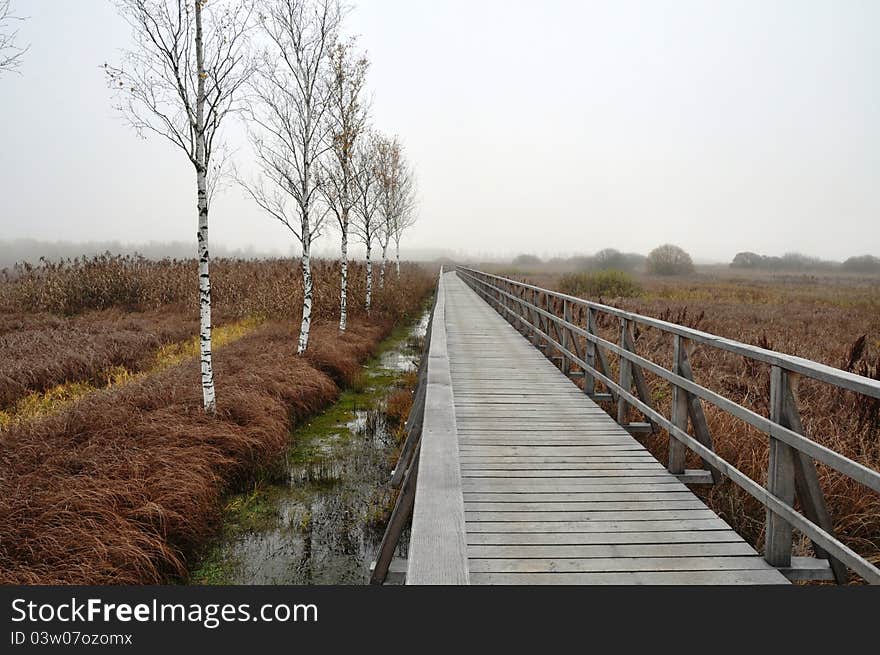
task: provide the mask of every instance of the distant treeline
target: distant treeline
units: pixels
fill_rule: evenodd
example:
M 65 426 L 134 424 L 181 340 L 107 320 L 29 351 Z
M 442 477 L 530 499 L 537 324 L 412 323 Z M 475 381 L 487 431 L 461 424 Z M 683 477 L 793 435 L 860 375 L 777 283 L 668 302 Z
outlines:
M 578 255 L 566 258 L 556 257 L 544 261 L 535 255 L 527 254 L 518 255 L 511 262 L 514 267 L 524 269 L 544 268 L 563 271 L 584 271 L 617 270 L 627 272 L 634 272 L 644 270 L 647 259 L 645 255 L 634 253 L 624 253 L 612 248 L 606 248 L 592 255 Z
M 18 239 L 14 240 L 0 240 L 0 269 L 9 268 L 20 262 L 38 263 L 41 258 L 51 261 L 81 257 L 91 257 L 109 252 L 115 255 L 140 255 L 150 260 L 173 259 L 189 259 L 195 256 L 196 248 L 194 243 L 178 241 L 164 242 L 152 242 L 141 244 L 127 244 L 117 241 L 100 241 L 82 242 L 56 241 L 52 242 L 33 239 Z M 212 256 L 246 259 L 279 257 L 278 253 L 266 253 L 260 252 L 251 247 L 242 249 L 230 249 L 215 245 L 212 249 Z
M 636 253 L 624 253 L 612 248 L 603 249 L 592 255 L 580 255 L 567 258 L 551 258 L 545 262 L 535 255 L 523 254 L 514 258 L 511 263 L 515 269 L 527 271 L 569 272 L 584 273 L 611 271 L 626 273 L 646 272 L 661 275 L 685 275 L 695 272 L 691 256 L 678 246 L 671 244 L 663 244 L 652 250 L 647 256 Z
M 516 269 L 527 271 L 570 272 L 620 271 L 627 273 L 647 272 L 662 275 L 679 275 L 692 273 L 694 270 L 690 255 L 680 248 L 671 244 L 665 244 L 654 249 L 647 256 L 637 253 L 626 253 L 610 248 L 601 250 L 593 255 L 578 255 L 570 257 L 556 257 L 543 260 L 534 254 L 522 254 L 512 258 L 511 265 Z M 872 255 L 853 256 L 841 263 L 793 252 L 778 256 L 761 255 L 750 251 L 737 253 L 730 264 L 730 268 L 761 270 L 775 272 L 829 272 L 838 271 L 858 273 L 880 274 L 880 258 Z
M 868 273 L 880 273 L 880 258 L 870 255 L 864 255 L 851 257 L 841 263 L 822 259 L 794 252 L 785 254 L 781 257 L 762 255 L 748 251 L 737 253 L 730 264 L 731 268 L 746 269 L 757 269 L 771 271 L 829 271 L 840 270 L 849 272 Z

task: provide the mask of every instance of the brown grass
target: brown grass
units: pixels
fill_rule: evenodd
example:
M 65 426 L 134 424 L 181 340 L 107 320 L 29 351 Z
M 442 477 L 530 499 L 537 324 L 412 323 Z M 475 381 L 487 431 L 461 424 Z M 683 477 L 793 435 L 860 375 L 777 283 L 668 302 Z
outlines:
M 756 277 L 741 279 L 694 277 L 676 281 L 642 278 L 645 294 L 637 298 L 602 299 L 620 308 L 682 324 L 725 337 L 795 355 L 880 379 L 880 286 L 878 280 L 786 276 L 760 278 Z M 799 407 L 807 434 L 813 439 L 875 470 L 880 470 L 880 402 L 804 378 L 799 383 Z M 821 465 L 820 479 L 839 538 L 874 563 L 880 563 L 880 495 Z M 766 417 L 769 403 L 769 366 L 707 347 L 699 347 L 691 359 L 697 382 Z M 708 403 L 703 403 L 717 453 L 755 480 L 765 484 L 768 458 L 768 438 Z M 711 507 L 757 548 L 763 546 L 765 511 L 762 505 L 728 480 L 717 486 L 696 489 Z M 636 329 L 636 352 L 668 368 L 672 360 L 671 337 L 651 328 Z M 668 418 L 672 396 L 669 383 L 647 373 L 653 403 Z M 603 314 L 599 322 L 599 335 L 615 343 L 619 338 L 618 320 Z M 659 460 L 666 462 L 668 437 L 665 431 L 644 441 Z M 800 554 L 808 554 L 809 543 L 803 538 L 798 545 Z M 557 280 L 547 275 L 539 283 L 553 287 Z M 700 462 L 690 453 L 689 466 L 698 467 Z M 616 377 L 615 356 L 609 356 Z
M 295 356 L 298 322 L 292 310 L 275 315 L 262 327 L 215 351 L 218 414 L 211 418 L 202 412 L 198 365 L 194 358 L 108 389 L 92 392 L 45 418 L 11 425 L 0 437 L 0 583 L 47 584 L 122 584 L 161 583 L 184 574 L 192 555 L 217 531 L 223 494 L 264 469 L 273 469 L 289 445 L 291 428 L 338 397 L 339 387 L 355 379 L 361 361 L 368 357 L 400 316 L 414 314 L 433 283 L 432 275 L 409 266 L 401 283 L 391 278 L 385 291 L 377 294 L 376 310 L 367 318 L 354 295 L 348 332 L 339 335 L 331 307 L 331 292 L 319 295 L 309 354 L 305 357 Z M 17 317 L 2 319 L 2 340 L 28 324 L 38 336 L 43 330 L 67 345 L 42 360 L 26 341 L 19 351 L 19 373 L 41 371 L 45 380 L 92 375 L 114 360 L 84 338 L 89 326 L 113 334 L 114 322 L 136 327 L 142 316 L 121 314 L 121 305 L 111 304 L 69 319 L 33 314 L 16 305 Z M 226 307 L 226 316 L 251 316 L 283 301 L 289 310 L 296 301 L 295 290 L 284 289 L 284 279 L 265 284 L 259 275 L 283 269 L 280 262 L 240 264 L 241 284 L 255 284 L 254 298 L 241 289 L 243 308 Z M 173 284 L 178 265 L 167 263 L 164 268 L 147 267 L 146 279 L 161 272 L 169 286 L 169 304 L 161 304 L 160 327 L 168 316 L 168 339 L 179 337 L 180 315 Z M 133 368 L 140 361 L 128 349 L 151 350 L 161 341 L 154 328 L 154 341 L 119 340 L 115 350 Z M 20 303 L 21 278 L 0 286 L 5 303 Z M 137 310 L 158 311 L 140 300 L 133 305 Z M 91 346 L 95 355 L 79 360 L 80 351 Z M 321 269 L 330 288 L 333 266 Z M 38 298 L 56 298 L 50 284 Z M 43 283 L 30 279 L 30 294 Z
M 7 274 L 0 286 L 0 410 L 7 408 L 28 394 L 45 391 L 63 383 L 80 382 L 102 387 L 120 367 L 130 374 L 150 368 L 160 347 L 186 340 L 197 333 L 196 266 L 194 260 L 153 262 L 136 258 L 104 256 L 86 260 L 32 267 L 22 266 Z M 297 263 L 292 260 L 249 261 L 220 259 L 213 263 L 214 324 L 221 325 L 244 317 L 300 319 L 303 284 Z M 315 321 L 330 320 L 338 313 L 339 263 L 317 260 L 314 264 L 315 296 L 313 309 Z M 396 320 L 424 291 L 424 285 L 400 283 L 392 273 L 385 290 L 376 290 L 374 305 L 377 314 Z M 365 268 L 355 261 L 350 267 L 349 312 L 352 317 L 364 316 Z M 412 265 L 403 265 L 405 279 L 414 280 L 425 274 Z M 338 382 L 348 381 L 353 371 L 334 370 L 332 377 Z M 318 350 L 312 358 L 317 362 L 322 355 Z

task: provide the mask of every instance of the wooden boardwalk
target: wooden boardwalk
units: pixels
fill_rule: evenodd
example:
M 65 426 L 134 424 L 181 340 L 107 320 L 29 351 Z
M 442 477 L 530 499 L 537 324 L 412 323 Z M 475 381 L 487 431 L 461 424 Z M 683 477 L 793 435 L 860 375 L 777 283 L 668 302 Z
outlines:
M 444 495 L 462 504 L 467 578 L 471 584 L 784 584 L 789 580 L 773 567 L 573 383 L 453 272 L 445 274 L 441 288 L 446 308 L 434 330 L 445 330 L 445 346 L 454 412 L 453 443 L 430 444 L 442 435 L 425 436 L 418 485 L 422 487 L 428 446 L 458 465 L 461 493 L 448 487 L 459 484 L 456 475 L 445 474 Z M 426 501 L 416 493 L 416 517 Z

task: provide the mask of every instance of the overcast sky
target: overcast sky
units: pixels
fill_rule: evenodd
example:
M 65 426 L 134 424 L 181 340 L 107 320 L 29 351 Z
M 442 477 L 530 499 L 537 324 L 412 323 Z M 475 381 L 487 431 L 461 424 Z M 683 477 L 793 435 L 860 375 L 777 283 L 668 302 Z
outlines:
M 837 259 L 869 251 L 880 256 L 880 46 L 880 1 L 614 1 L 361 0 L 347 22 L 371 58 L 370 84 L 376 126 L 400 135 L 418 172 L 421 212 L 403 246 L 452 249 L 481 255 L 590 253 L 606 246 L 643 253 L 662 242 L 676 242 L 701 260 L 727 260 L 745 248 L 773 255 L 792 250 Z M 110 0 L 12 0 L 18 14 L 31 17 L 20 29 L 21 42 L 32 44 L 19 73 L 0 77 L 0 238 L 145 241 L 196 240 L 194 172 L 180 151 L 157 139 L 140 140 L 115 113 L 99 66 L 117 61 L 130 36 Z M 210 238 L 225 246 L 290 251 L 290 237 L 233 188 L 214 199 Z M 230 124 L 229 140 L 236 143 L 242 129 Z M 322 246 L 335 247 L 332 235 Z

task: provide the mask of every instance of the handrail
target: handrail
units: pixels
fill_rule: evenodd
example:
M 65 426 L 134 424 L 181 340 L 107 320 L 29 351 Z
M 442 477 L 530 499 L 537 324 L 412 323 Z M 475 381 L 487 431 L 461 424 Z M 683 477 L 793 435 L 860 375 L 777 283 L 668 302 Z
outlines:
M 828 383 L 875 398 L 880 399 L 880 381 L 868 378 L 807 359 L 770 350 L 654 318 L 626 311 L 621 309 L 491 274 L 464 267 L 458 266 L 456 270 L 479 274 L 488 278 L 515 284 L 519 287 L 550 295 L 549 296 L 647 326 L 652 327 L 687 338 L 695 342 L 744 356 Z
M 837 539 L 833 534 L 813 461 L 819 461 L 848 477 L 876 491 L 880 491 L 880 474 L 804 436 L 787 376 L 789 372 L 801 374 L 849 390 L 880 398 L 880 382 L 807 360 L 757 347 L 506 278 L 459 266 L 457 274 L 503 316 L 537 337 L 560 354 L 563 359 L 580 367 L 592 381 L 599 381 L 616 394 L 620 402 L 634 407 L 670 434 L 670 471 L 673 467 L 673 441 L 693 450 L 707 464 L 729 478 L 767 508 L 768 516 L 766 559 L 772 564 L 785 567 L 791 563 L 791 527 L 796 528 L 811 539 L 818 556 L 827 558 L 839 582 L 845 576 L 844 564 L 870 583 L 880 584 L 880 570 Z M 580 337 L 597 350 L 603 349 L 614 354 L 631 368 L 640 367 L 667 381 L 686 396 L 705 400 L 768 435 L 772 446 L 768 488 L 763 487 L 714 452 L 709 445 L 687 433 L 687 413 L 669 420 L 652 406 L 650 400 L 631 393 L 631 381 L 622 374 L 619 382 L 610 379 L 608 371 L 602 371 L 570 348 L 563 330 L 571 337 Z M 771 390 L 771 418 L 767 418 L 699 384 L 679 371 L 671 371 L 633 352 L 625 339 L 628 322 L 643 324 L 674 335 L 677 343 L 683 338 L 770 364 L 773 371 Z M 619 317 L 622 325 L 621 345 L 615 344 L 566 319 L 571 309 L 564 309 L 565 318 L 550 311 L 549 297 L 563 300 L 563 306 L 577 305 Z M 544 295 L 547 310 L 510 292 L 517 290 L 526 290 Z M 794 509 L 795 488 L 804 508 L 804 515 Z M 550 336 L 552 322 L 559 340 Z
M 462 485 L 459 461 L 458 440 L 446 339 L 444 273 L 441 267 L 431 325 L 430 346 L 427 358 L 425 405 L 419 449 L 419 454 L 406 583 L 410 585 L 443 584 L 469 584 Z

